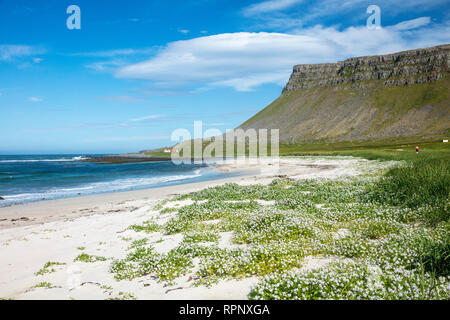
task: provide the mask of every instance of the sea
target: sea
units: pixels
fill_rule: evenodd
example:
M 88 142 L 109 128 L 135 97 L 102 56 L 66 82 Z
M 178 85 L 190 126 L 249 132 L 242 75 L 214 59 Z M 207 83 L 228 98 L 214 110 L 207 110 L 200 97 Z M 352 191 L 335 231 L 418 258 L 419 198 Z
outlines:
M 177 165 L 169 161 L 114 164 L 105 164 L 82 162 L 88 156 L 79 154 L 69 155 L 58 155 L 0 155 L 0 198 L 0 207 L 8 206 L 30 202 L 126 191 L 213 180 L 240 174 L 238 173 L 223 173 L 203 164 L 185 164 Z

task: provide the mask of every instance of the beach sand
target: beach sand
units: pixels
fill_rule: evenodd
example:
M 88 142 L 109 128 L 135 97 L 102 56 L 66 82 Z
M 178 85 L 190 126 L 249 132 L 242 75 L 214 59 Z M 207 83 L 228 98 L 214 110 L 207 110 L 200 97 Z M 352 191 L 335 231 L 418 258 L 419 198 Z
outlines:
M 210 288 L 193 286 L 191 277 L 187 276 L 177 279 L 175 285 L 167 285 L 154 279 L 150 276 L 135 279 L 131 281 L 116 281 L 109 271 L 111 260 L 125 257 L 130 241 L 140 239 L 142 235 L 128 229 L 130 225 L 139 224 L 159 214 L 153 207 L 164 200 L 179 195 L 230 182 L 246 185 L 251 184 L 268 184 L 276 177 L 285 177 L 294 179 L 321 178 L 333 178 L 359 174 L 359 169 L 367 160 L 351 158 L 302 158 L 298 158 L 264 159 L 258 164 L 251 164 L 240 161 L 229 161 L 219 165 L 215 169 L 224 172 L 245 171 L 246 174 L 231 178 L 165 187 L 118 193 L 47 201 L 0 208 L 0 298 L 25 299 L 94 299 L 127 298 L 126 292 L 140 299 L 246 299 L 251 286 L 257 282 L 259 278 L 254 277 L 241 280 L 222 280 Z M 181 235 L 166 235 L 157 233 L 148 235 L 149 241 L 158 252 L 165 253 L 178 245 L 182 239 Z M 92 263 L 74 262 L 74 258 L 83 252 L 109 259 Z M 50 267 L 54 272 L 41 275 L 34 274 L 48 262 L 64 263 Z M 234 246 L 230 242 L 231 235 L 224 233 L 219 246 L 228 247 Z M 181 203 L 171 202 L 165 205 L 178 206 L 189 204 L 189 200 Z M 47 282 L 47 287 L 31 287 Z M 315 267 L 313 261 L 308 263 L 308 267 Z

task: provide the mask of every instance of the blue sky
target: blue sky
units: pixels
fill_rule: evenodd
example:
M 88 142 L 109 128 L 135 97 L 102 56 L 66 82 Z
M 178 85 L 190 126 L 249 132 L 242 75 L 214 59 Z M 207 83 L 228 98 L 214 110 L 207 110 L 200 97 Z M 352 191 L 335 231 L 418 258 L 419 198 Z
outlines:
M 179 127 L 192 130 L 194 119 L 203 121 L 205 129 L 216 128 L 223 131 L 234 128 L 278 97 L 295 64 L 333 62 L 354 56 L 381 54 L 422 47 L 450 43 L 450 3 L 446 0 L 375 1 L 351 0 L 271 0 L 267 1 L 231 0 L 199 0 L 193 1 L 145 0 L 71 0 L 0 0 L 0 154 L 31 153 L 106 153 L 129 152 L 169 145 L 171 132 Z M 67 30 L 67 6 L 77 4 L 81 10 L 81 30 Z M 366 29 L 368 5 L 378 5 L 381 9 L 381 30 Z

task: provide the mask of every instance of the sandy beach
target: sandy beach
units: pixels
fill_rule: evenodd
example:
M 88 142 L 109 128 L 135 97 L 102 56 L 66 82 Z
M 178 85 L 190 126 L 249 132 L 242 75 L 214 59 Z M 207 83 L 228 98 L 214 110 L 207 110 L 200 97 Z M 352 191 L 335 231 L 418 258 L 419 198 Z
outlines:
M 187 204 L 192 200 L 165 203 L 164 200 L 210 187 L 232 182 L 244 185 L 253 184 L 268 184 L 276 177 L 285 177 L 293 179 L 324 178 L 334 178 L 358 174 L 360 167 L 368 163 L 367 160 L 352 158 L 281 158 L 278 163 L 272 159 L 264 159 L 258 164 L 235 162 L 221 164 L 215 168 L 224 172 L 240 170 L 247 173 L 240 176 L 218 180 L 118 193 L 38 202 L 0 208 L 0 298 L 21 299 L 93 299 L 126 298 L 128 294 L 139 299 L 246 299 L 250 288 L 258 279 L 253 277 L 242 280 L 222 280 L 210 288 L 193 286 L 189 275 L 179 278 L 173 286 L 160 282 L 149 276 L 136 279 L 132 281 L 117 281 L 109 271 L 112 258 L 120 259 L 124 257 L 131 240 L 141 239 L 141 235 L 127 228 L 133 224 L 139 224 L 152 218 L 166 220 L 168 216 L 160 217 L 154 207 L 161 203 L 165 207 L 180 207 Z M 179 234 L 167 235 L 156 233 L 149 236 L 149 242 L 158 252 L 165 253 L 172 249 L 182 240 Z M 106 257 L 106 260 L 93 263 L 74 262 L 74 258 L 82 252 L 92 255 Z M 234 246 L 230 242 L 231 234 L 223 233 L 219 245 L 225 247 Z M 39 272 L 47 262 L 54 262 L 49 268 L 52 272 Z M 314 261 L 305 267 L 314 267 Z

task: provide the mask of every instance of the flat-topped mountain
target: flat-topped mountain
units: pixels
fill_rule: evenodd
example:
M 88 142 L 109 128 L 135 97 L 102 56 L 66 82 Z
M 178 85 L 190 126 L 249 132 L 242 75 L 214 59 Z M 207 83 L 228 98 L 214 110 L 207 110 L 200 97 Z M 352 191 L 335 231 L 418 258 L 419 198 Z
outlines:
M 244 129 L 255 128 L 280 129 L 280 140 L 285 143 L 325 142 L 375 140 L 421 140 L 446 138 L 450 132 L 450 44 L 434 47 L 407 51 L 385 55 L 352 58 L 341 62 L 322 64 L 306 64 L 294 66 L 292 74 L 280 97 L 267 107 L 239 127 Z

